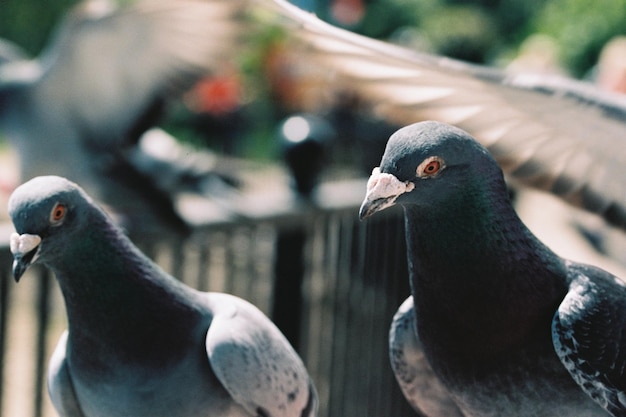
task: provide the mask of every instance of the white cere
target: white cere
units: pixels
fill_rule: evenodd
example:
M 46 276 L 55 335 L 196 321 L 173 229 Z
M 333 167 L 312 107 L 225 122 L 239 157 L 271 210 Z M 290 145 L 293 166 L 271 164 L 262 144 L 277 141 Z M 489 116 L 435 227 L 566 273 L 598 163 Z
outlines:
M 12 254 L 24 254 L 29 252 L 36 248 L 41 242 L 41 237 L 37 235 L 28 234 L 24 234 L 20 235 L 17 233 L 13 233 L 10 238 L 10 247 Z
M 394 196 L 398 196 L 404 193 L 412 191 L 416 185 L 409 181 L 404 182 L 399 180 L 398 178 L 391 174 L 381 172 L 379 167 L 374 168 L 370 177 L 367 183 L 367 194 L 377 198 L 386 198 Z

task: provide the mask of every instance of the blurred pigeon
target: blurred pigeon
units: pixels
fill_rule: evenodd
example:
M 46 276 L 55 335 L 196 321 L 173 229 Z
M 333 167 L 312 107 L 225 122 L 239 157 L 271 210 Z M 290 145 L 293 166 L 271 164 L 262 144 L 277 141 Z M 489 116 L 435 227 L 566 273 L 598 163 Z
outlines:
M 292 176 L 293 187 L 298 194 L 304 197 L 308 197 L 317 185 L 326 161 L 328 148 L 336 135 L 332 126 L 325 120 L 312 114 L 303 113 L 292 115 L 283 120 L 278 126 L 277 135 L 281 145 L 283 156 Z
M 283 17 L 278 23 L 286 27 L 286 35 L 297 43 L 297 61 L 307 66 L 323 66 L 336 78 L 339 89 L 357 94 L 369 100 L 376 115 L 385 115 L 389 121 L 404 125 L 424 120 L 437 120 L 453 124 L 469 132 L 491 151 L 506 173 L 519 182 L 553 193 L 575 205 L 601 215 L 609 222 L 626 229 L 626 181 L 622 181 L 626 159 L 626 96 L 603 91 L 590 84 L 556 76 L 542 74 L 508 73 L 499 70 L 423 53 L 364 37 L 330 25 L 282 0 L 261 0 L 265 6 Z
M 87 0 L 74 7 L 63 20 L 46 49 L 36 60 L 22 58 L 18 48 L 4 41 L 0 44 L 0 128 L 17 150 L 20 159 L 21 179 L 26 180 L 39 175 L 56 174 L 81 183 L 93 196 L 113 209 L 133 232 L 165 229 L 183 235 L 188 231 L 185 223 L 176 211 L 172 195 L 184 180 L 189 180 L 189 171 L 168 161 L 159 163 L 171 166 L 166 170 L 152 170 L 154 157 L 143 153 L 138 144 L 144 133 L 156 124 L 171 99 L 178 96 L 211 71 L 219 71 L 235 45 L 242 29 L 240 18 L 243 0 L 140 0 L 119 8 L 107 0 Z M 169 180 L 177 186 L 164 190 L 160 176 L 179 175 L 182 181 Z
M 421 122 L 401 129 L 390 138 L 381 162 L 368 181 L 367 194 L 360 211 L 361 219 L 395 204 L 403 205 L 405 215 L 407 252 L 413 297 L 399 310 L 392 328 L 390 348 L 393 367 L 404 393 L 416 408 L 421 408 L 418 378 L 434 374 L 446 389 L 458 412 L 443 415 L 481 416 L 626 416 L 626 303 L 626 286 L 621 280 L 601 269 L 560 258 L 534 236 L 518 218 L 510 202 L 502 172 L 489 152 L 463 130 L 438 122 Z M 413 310 L 415 321 L 407 320 L 407 310 Z M 421 350 L 427 361 L 416 361 Z
M 63 178 L 49 176 L 36 178 L 15 189 L 9 202 L 9 210 L 17 232 L 11 236 L 11 249 L 14 256 L 13 273 L 17 281 L 32 262 L 42 263 L 55 273 L 65 299 L 69 329 L 63 335 L 50 361 L 48 377 L 49 391 L 53 404 L 61 416 L 100 417 L 112 416 L 189 417 L 203 416 L 254 417 L 311 417 L 316 415 L 317 395 L 302 361 L 281 333 L 262 312 L 242 299 L 227 294 L 198 292 L 168 275 L 141 253 L 99 207 L 75 184 Z

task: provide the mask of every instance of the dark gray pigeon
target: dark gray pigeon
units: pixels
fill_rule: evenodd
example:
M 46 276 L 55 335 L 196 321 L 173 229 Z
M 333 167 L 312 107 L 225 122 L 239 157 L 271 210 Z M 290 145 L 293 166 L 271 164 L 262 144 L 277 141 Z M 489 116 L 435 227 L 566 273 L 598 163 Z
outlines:
M 13 272 L 17 281 L 31 263 L 42 263 L 55 273 L 65 300 L 69 328 L 60 339 L 49 365 L 48 382 L 51 400 L 62 417 L 205 417 L 314 417 L 317 411 L 316 391 L 301 360 L 282 334 L 262 312 L 244 300 L 227 294 L 199 292 L 186 286 L 166 273 L 141 253 L 99 207 L 75 184 L 63 178 L 48 176 L 35 178 L 16 189 L 9 200 L 9 211 L 17 232 L 11 236 L 11 249 L 14 256 Z
M 434 374 L 445 389 L 434 388 L 449 411 L 431 415 L 462 416 L 626 416 L 626 286 L 620 279 L 598 268 L 562 259 L 543 244 L 523 225 L 511 205 L 501 169 L 487 150 L 463 130 L 438 122 L 422 122 L 400 129 L 389 140 L 379 168 L 375 169 L 368 182 L 367 194 L 360 211 L 361 219 L 398 203 L 404 207 L 410 277 L 413 295 L 397 313 L 391 335 L 391 360 L 399 383 L 411 403 L 418 409 L 422 407 L 421 377 Z
M 169 161 L 157 161 L 138 146 L 144 133 L 159 122 L 169 102 L 210 72 L 218 72 L 232 54 L 243 29 L 241 18 L 244 0 L 138 0 L 119 8 L 112 0 L 86 0 L 74 7 L 63 20 L 46 48 L 38 58 L 29 60 L 5 40 L 0 45 L 0 129 L 18 152 L 22 182 L 39 175 L 55 174 L 79 182 L 99 201 L 111 208 L 131 232 L 160 233 L 164 230 L 184 235 L 189 231 L 176 209 L 172 195 L 190 176 L 197 180 L 203 176 Z M 179 176 L 180 182 L 160 177 Z M 171 188 L 162 187 L 167 181 L 175 183 Z M 212 166 L 203 173 L 210 177 Z
M 624 177 L 626 161 L 626 96 L 603 91 L 590 84 L 565 78 L 533 74 L 508 73 L 492 68 L 474 65 L 440 56 L 430 55 L 355 34 L 328 24 L 282 0 L 263 0 L 264 6 L 284 17 L 278 22 L 285 27 L 287 36 L 296 43 L 298 60 L 309 68 L 313 65 L 326 68 L 336 81 L 335 88 L 357 94 L 370 102 L 374 112 L 399 125 L 406 125 L 424 120 L 437 120 L 453 124 L 469 132 L 490 150 L 505 172 L 520 182 L 552 193 L 577 206 L 601 215 L 612 224 L 626 229 L 626 181 L 615 181 Z

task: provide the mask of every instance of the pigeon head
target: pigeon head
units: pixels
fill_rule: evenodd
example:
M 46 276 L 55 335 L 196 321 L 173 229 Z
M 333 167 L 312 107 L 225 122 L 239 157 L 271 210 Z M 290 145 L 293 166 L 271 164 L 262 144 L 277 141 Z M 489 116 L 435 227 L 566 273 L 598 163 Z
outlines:
M 502 178 L 501 170 L 489 152 L 466 132 L 453 126 L 438 122 L 428 121 L 413 124 L 396 131 L 388 141 L 380 166 L 374 169 L 368 181 L 366 197 L 361 206 L 359 215 L 362 219 L 396 204 L 409 204 L 426 209 L 439 209 L 458 200 L 459 195 L 480 186 L 480 182 L 490 178 Z
M 14 191 L 9 200 L 9 212 L 16 231 L 11 237 L 11 250 L 14 257 L 13 273 L 17 282 L 30 264 L 43 259 L 51 253 L 56 252 L 55 248 L 64 248 L 68 235 L 77 233 L 81 231 L 80 223 L 85 221 L 84 216 L 76 216 L 78 211 L 84 210 L 85 206 L 92 206 L 91 200 L 80 187 L 64 178 L 53 176 L 44 176 L 35 178 L 23 184 Z

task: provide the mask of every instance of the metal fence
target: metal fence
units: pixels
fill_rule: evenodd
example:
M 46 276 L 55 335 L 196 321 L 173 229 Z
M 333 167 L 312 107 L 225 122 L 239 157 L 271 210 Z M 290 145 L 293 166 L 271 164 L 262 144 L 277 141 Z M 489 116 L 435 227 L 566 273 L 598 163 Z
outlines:
M 400 393 L 390 369 L 387 344 L 388 330 L 394 312 L 409 293 L 402 218 L 396 210 L 361 224 L 356 217 L 365 186 L 363 180 L 322 187 L 317 203 L 283 205 L 282 211 L 272 210 L 201 225 L 184 244 L 163 242 L 138 242 L 165 269 L 190 285 L 203 290 L 229 292 L 251 301 L 272 318 L 292 342 L 303 358 L 320 393 L 320 417 L 394 417 L 415 416 Z M 6 243 L 0 246 L 0 333 L 1 417 L 55 416 L 45 392 L 46 364 L 65 324 L 64 305 L 54 278 L 43 269 L 34 269 L 15 286 L 10 273 L 11 257 Z M 0 243 L 8 239 L 6 230 L 1 232 Z

